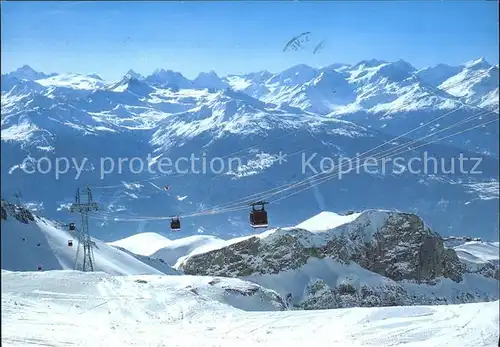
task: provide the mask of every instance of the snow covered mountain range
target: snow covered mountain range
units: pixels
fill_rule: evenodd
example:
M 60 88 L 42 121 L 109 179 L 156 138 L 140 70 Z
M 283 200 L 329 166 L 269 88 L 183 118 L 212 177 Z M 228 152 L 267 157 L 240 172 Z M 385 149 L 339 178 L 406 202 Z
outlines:
M 105 241 L 144 231 L 161 232 L 168 228 L 165 218 L 174 215 L 189 215 L 212 206 L 224 204 L 251 195 L 301 180 L 312 173 L 301 174 L 301 154 L 319 153 L 318 158 L 347 156 L 351 158 L 370 149 L 403 156 L 406 160 L 429 153 L 450 163 L 461 154 L 481 159 L 480 174 L 447 173 L 415 174 L 350 174 L 340 179 L 332 179 L 271 205 L 271 223 L 276 226 L 293 225 L 322 210 L 357 210 L 375 208 L 398 209 L 419 214 L 442 234 L 471 234 L 491 239 L 498 238 L 498 122 L 498 68 L 480 59 L 455 67 L 442 64 L 419 71 L 406 62 L 363 61 L 355 65 L 335 64 L 322 68 L 299 65 L 278 73 L 261 72 L 220 77 L 214 72 L 202 73 L 192 81 L 175 71 L 159 69 L 145 77 L 131 70 L 120 81 L 103 81 L 98 75 L 65 74 L 43 74 L 26 66 L 2 76 L 2 192 L 7 198 L 20 189 L 25 204 L 52 218 L 70 220 L 65 207 L 72 202 L 76 188 L 89 184 L 102 210 L 93 215 L 93 233 Z M 204 152 L 208 158 L 236 156 L 245 159 L 242 165 L 222 174 L 152 174 L 146 171 L 136 175 L 127 168 L 120 172 L 116 169 L 100 180 L 101 158 L 145 158 L 151 153 L 153 165 L 163 158 L 189 157 L 193 153 L 200 156 Z M 183 219 L 183 235 L 206 232 L 224 237 L 249 234 L 246 210 Z M 74 158 L 78 164 L 87 158 L 79 177 L 75 179 L 78 165 L 72 163 L 68 172 L 57 179 L 52 171 L 48 174 L 27 174 L 23 170 L 45 165 L 42 156 L 54 163 L 57 157 Z M 281 151 L 289 155 L 286 163 L 279 164 L 277 154 Z M 161 188 L 170 185 L 168 193 Z M 23 163 L 28 156 L 34 159 Z
M 279 308 L 293 307 L 305 309 L 321 309 L 360 306 L 399 306 L 421 304 L 459 303 L 498 300 L 499 262 L 498 243 L 476 241 L 445 245 L 440 235 L 429 229 L 418 216 L 391 211 L 372 210 L 346 215 L 324 212 L 290 228 L 272 229 L 263 233 L 226 240 L 217 237 L 201 235 L 172 240 L 156 233 L 142 233 L 107 244 L 95 238 L 93 248 L 96 271 L 102 271 L 112 275 L 180 275 L 209 276 L 214 284 L 234 278 L 250 283 Z M 76 269 L 83 260 L 82 251 L 76 234 L 60 223 L 37 215 L 17 205 L 2 200 L 2 269 L 11 271 L 58 270 Z
M 448 246 L 416 216 L 392 211 L 367 211 L 345 215 L 323 212 L 291 228 L 272 229 L 263 233 L 227 240 L 212 236 L 199 235 L 172 240 L 156 233 L 141 233 L 107 244 L 93 237 L 93 248 L 97 272 L 82 272 L 70 270 L 83 258 L 77 256 L 79 244 L 68 245 L 68 239 L 79 238 L 61 223 L 35 214 L 23 207 L 3 200 L 1 205 L 2 321 L 2 345 L 20 345 L 30 342 L 63 344 L 69 341 L 87 346 L 98 344 L 157 346 L 162 344 L 188 346 L 202 342 L 206 346 L 234 345 L 243 341 L 249 345 L 271 346 L 288 341 L 298 328 L 303 329 L 293 342 L 316 338 L 320 344 L 336 346 L 361 344 L 376 346 L 411 342 L 418 346 L 440 345 L 455 338 L 455 346 L 495 346 L 498 341 L 498 244 L 454 239 Z M 342 334 L 331 334 L 332 325 L 339 328 Z M 480 271 L 490 263 L 495 272 Z M 56 327 L 48 335 L 46 324 Z M 316 310 L 334 307 L 338 310 Z M 466 334 L 459 338 L 456 331 Z M 329 334 L 322 329 L 328 325 Z

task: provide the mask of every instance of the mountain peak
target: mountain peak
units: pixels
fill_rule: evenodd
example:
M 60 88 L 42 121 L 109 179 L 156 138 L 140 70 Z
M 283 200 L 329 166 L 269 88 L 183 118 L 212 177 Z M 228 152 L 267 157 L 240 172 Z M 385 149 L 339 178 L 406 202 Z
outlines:
M 50 74 L 48 75 L 41 72 L 38 72 L 28 65 L 27 66 L 26 64 L 21 67 L 10 73 L 8 75 L 15 77 L 21 80 L 25 79 L 26 80 L 35 80 L 47 78 L 55 75 L 57 74 Z
M 160 69 L 156 69 L 152 74 L 145 79 L 148 82 L 154 85 L 169 86 L 176 86 L 176 88 L 190 88 L 192 85 L 191 81 L 184 77 L 181 73 L 170 70 Z
M 182 75 L 179 72 L 175 72 L 175 71 L 168 69 L 158 68 L 153 71 L 152 75 Z
M 142 75 L 136 72 L 132 69 L 129 69 L 127 73 L 126 72 L 125 77 L 130 78 L 142 79 L 143 77 Z
M 195 87 L 199 88 L 218 89 L 226 89 L 230 85 L 220 78 L 214 70 L 210 70 L 209 72 L 200 72 L 193 82 Z
M 351 66 L 350 64 L 340 63 L 332 63 L 334 64 L 330 64 L 321 68 L 321 70 L 332 70 L 343 69 L 347 68 Z
M 220 81 L 221 79 L 218 75 L 214 70 L 210 70 L 209 72 L 200 72 L 194 81 L 198 81 L 207 79 Z
M 217 76 L 218 78 L 218 74 L 213 70 L 211 70 L 207 72 L 200 72 L 199 75 L 202 75 Z
M 354 68 L 361 67 L 361 66 L 368 67 L 374 67 L 382 65 L 387 63 L 387 61 L 374 59 L 369 59 L 371 60 L 363 60 L 354 65 Z
M 91 74 L 87 76 L 101 81 L 102 81 L 101 75 L 100 77 L 99 75 L 94 73 L 95 74 Z
M 414 67 L 409 63 L 402 59 L 400 59 L 395 62 L 392 63 L 394 66 L 409 73 L 415 72 L 416 70 L 416 68 Z
M 465 64 L 465 67 L 469 69 L 487 69 L 491 67 L 491 65 L 486 61 L 487 60 L 483 57 L 478 58 L 478 59 L 470 61 Z
M 416 70 L 413 66 L 406 62 L 402 60 L 397 60 L 399 61 L 393 62 L 385 63 L 379 66 L 375 66 L 376 72 L 372 77 L 380 78 L 380 77 L 388 79 L 394 82 L 401 82 L 406 79 L 410 77 Z
M 132 76 L 127 74 L 118 82 L 108 87 L 108 90 L 115 92 L 122 92 L 131 91 L 139 95 L 147 95 L 155 89 L 149 85 L 142 80 L 137 78 L 138 77 Z
M 22 72 L 20 71 L 27 72 L 37 72 L 37 71 L 33 69 L 33 68 L 28 65 L 27 66 L 26 64 L 21 67 L 15 70 L 15 71 Z
M 272 84 L 275 83 L 279 83 L 285 85 L 297 85 L 305 83 L 317 77 L 319 73 L 318 74 L 318 70 L 305 64 L 299 64 L 291 67 L 275 75 L 268 80 L 268 83 Z

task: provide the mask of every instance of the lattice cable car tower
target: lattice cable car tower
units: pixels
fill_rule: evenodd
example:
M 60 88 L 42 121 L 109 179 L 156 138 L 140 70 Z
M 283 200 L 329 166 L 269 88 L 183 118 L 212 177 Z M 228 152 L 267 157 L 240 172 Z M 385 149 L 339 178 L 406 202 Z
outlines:
M 82 225 L 79 231 L 79 243 L 83 245 L 83 260 L 82 271 L 86 272 L 90 271 L 90 272 L 94 271 L 94 257 L 92 247 L 92 242 L 89 234 L 88 217 L 89 212 L 98 210 L 98 204 L 93 201 L 91 191 L 89 187 L 83 188 L 83 194 L 87 194 L 87 202 L 82 204 L 80 194 L 80 190 L 78 187 L 76 194 L 75 201 L 70 208 L 70 212 L 80 213 L 82 218 Z

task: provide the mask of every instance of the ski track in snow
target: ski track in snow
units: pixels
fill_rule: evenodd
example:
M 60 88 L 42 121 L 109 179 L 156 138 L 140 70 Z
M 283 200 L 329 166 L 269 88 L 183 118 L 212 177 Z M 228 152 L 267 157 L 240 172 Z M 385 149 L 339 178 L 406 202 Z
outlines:
M 498 342 L 499 302 L 441 306 L 427 306 L 341 309 L 314 311 L 247 312 L 217 301 L 204 295 L 181 289 L 182 282 L 189 281 L 183 276 L 112 276 L 101 273 L 81 273 L 73 271 L 54 271 L 39 273 L 2 271 L 2 346 L 190 346 L 270 346 L 311 344 L 315 346 L 392 346 L 396 345 L 417 346 L 496 346 Z M 147 283 L 136 283 L 137 278 L 144 279 Z M 186 276 L 192 279 L 196 276 Z

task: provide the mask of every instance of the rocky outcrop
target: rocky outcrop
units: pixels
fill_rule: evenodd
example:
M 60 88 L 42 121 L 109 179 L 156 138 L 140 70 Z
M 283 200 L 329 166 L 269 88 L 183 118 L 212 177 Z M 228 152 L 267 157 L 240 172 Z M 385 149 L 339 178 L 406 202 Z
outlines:
M 445 295 L 441 298 L 431 289 L 437 282 L 445 280 L 460 284 L 467 269 L 453 249 L 446 248 L 440 235 L 429 229 L 419 217 L 413 214 L 387 211 L 365 211 L 354 219 L 333 229 L 315 233 L 299 228 L 278 229 L 254 236 L 218 249 L 188 257 L 179 265 L 185 274 L 250 278 L 260 284 L 268 283 L 271 275 L 279 279 L 282 274 L 296 273 L 303 277 L 304 268 L 319 260 L 331 264 L 337 264 L 342 267 L 342 275 L 328 282 L 322 278 L 315 278 L 303 287 L 303 293 L 293 298 L 292 303 L 298 309 L 318 309 L 359 306 L 386 306 L 415 304 L 455 303 L 498 299 L 498 294 L 472 293 L 458 289 L 452 291 L 454 296 Z M 370 274 L 376 279 L 373 283 L 363 283 L 355 278 Z M 347 274 L 351 271 L 365 271 L 350 278 Z M 415 285 L 425 289 L 422 293 Z M 351 269 L 352 264 L 356 265 L 357 269 Z M 258 282 L 261 277 L 268 280 Z
M 243 241 L 230 245 L 219 250 L 212 251 L 195 256 L 189 258 L 189 261 L 183 263 L 182 268 L 186 274 L 209 275 L 231 277 L 241 277 L 250 275 L 255 273 L 266 274 L 276 274 L 282 271 L 290 269 L 296 269 L 305 264 L 311 256 L 323 256 L 320 252 L 321 250 L 310 247 L 304 247 L 301 243 L 299 238 L 293 235 L 285 233 L 276 238 L 267 240 L 263 240 L 257 237 L 252 237 Z
M 367 269 L 396 281 L 406 279 L 421 282 L 429 282 L 439 277 L 449 278 L 456 282 L 461 281 L 464 269 L 453 249 L 445 249 L 439 235 L 428 229 L 417 215 L 402 213 L 385 213 L 385 220 L 373 234 L 367 236 L 367 230 L 374 227 L 371 218 L 376 211 L 368 211 L 357 223 L 353 223 L 341 233 L 330 233 L 323 244 L 314 245 L 316 236 L 304 229 L 279 229 L 265 238 L 255 236 L 220 249 L 192 256 L 181 264 L 183 271 L 188 274 L 240 277 L 256 274 L 276 274 L 283 271 L 296 269 L 302 266 L 311 258 L 331 258 L 347 264 L 352 261 Z
M 35 218 L 32 212 L 21 206 L 10 203 L 5 200 L 1 200 L 1 220 L 7 220 L 9 216 L 11 216 L 16 219 L 20 222 L 25 224 L 29 224 L 31 222 L 35 221 Z
M 4 204 L 2 200 L 2 203 L 0 207 L 0 216 L 1 220 L 7 220 L 7 213 L 4 207 Z
M 418 282 L 429 282 L 439 277 L 449 278 L 456 282 L 461 282 L 464 269 L 454 250 L 445 248 L 440 236 L 436 233 L 425 227 L 423 221 L 417 216 L 413 214 L 394 214 L 389 216 L 384 224 L 374 235 L 374 241 L 367 246 L 363 253 L 357 254 L 353 260 L 359 263 L 365 268 L 397 281 L 405 279 L 414 280 Z
M 226 302 L 241 308 L 241 304 L 246 301 L 251 306 L 247 306 L 243 309 L 250 310 L 254 310 L 265 304 L 269 310 L 276 311 L 276 310 L 281 311 L 286 310 L 288 307 L 284 299 L 279 294 L 272 290 L 263 287 L 257 284 L 246 281 L 235 281 L 232 279 L 214 277 L 207 282 L 203 281 L 197 285 L 188 285 L 185 289 L 196 295 L 206 296 L 210 296 L 216 293 L 221 293 Z M 254 306 L 249 303 L 252 301 L 257 305 Z M 206 282 L 208 286 L 205 285 Z
M 319 309 L 341 307 L 345 308 L 350 307 L 369 307 L 392 306 L 398 306 L 412 304 L 404 288 L 396 284 L 392 285 L 383 285 L 375 287 L 364 285 L 358 287 L 348 280 L 333 287 L 328 286 L 322 279 L 316 279 L 307 286 L 304 295 L 305 300 L 296 305 L 297 308 L 306 309 Z
M 481 242 L 483 240 L 480 238 L 478 238 L 470 236 L 450 236 L 446 237 L 442 237 L 443 241 L 447 242 L 460 241 L 466 241 L 464 242 L 473 241 L 477 241 Z
M 499 268 L 494 266 L 493 264 L 488 263 L 475 271 L 471 271 L 471 273 L 474 273 L 479 274 L 486 277 L 493 278 L 497 280 L 500 280 L 499 273 Z

